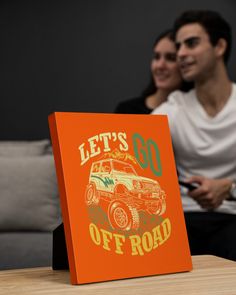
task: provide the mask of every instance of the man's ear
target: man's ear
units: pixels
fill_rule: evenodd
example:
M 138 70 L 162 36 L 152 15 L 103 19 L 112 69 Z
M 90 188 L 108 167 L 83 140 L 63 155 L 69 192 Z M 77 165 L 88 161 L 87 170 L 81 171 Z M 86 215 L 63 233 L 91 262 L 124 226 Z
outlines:
M 220 38 L 217 43 L 215 47 L 216 53 L 217 56 L 219 57 L 223 57 L 225 52 L 227 48 L 227 41 L 225 39 L 221 38 Z

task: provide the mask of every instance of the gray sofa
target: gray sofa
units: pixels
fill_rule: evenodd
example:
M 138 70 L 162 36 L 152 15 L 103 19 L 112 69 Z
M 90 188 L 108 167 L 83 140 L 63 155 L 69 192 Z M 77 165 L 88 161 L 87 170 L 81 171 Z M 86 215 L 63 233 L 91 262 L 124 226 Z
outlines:
M 56 177 L 55 172 L 54 161 L 49 140 L 39 140 L 41 141 L 22 142 L 8 142 L 4 141 L 0 142 L 0 269 L 4 269 L 21 268 L 52 265 L 52 232 L 61 222 L 61 218 L 58 193 Z

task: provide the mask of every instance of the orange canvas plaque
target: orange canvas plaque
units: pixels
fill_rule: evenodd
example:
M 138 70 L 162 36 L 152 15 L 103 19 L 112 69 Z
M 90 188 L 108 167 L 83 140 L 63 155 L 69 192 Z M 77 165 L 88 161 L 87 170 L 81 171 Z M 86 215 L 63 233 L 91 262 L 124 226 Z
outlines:
M 192 265 L 185 225 L 174 158 L 167 118 L 163 115 L 132 115 L 59 112 L 49 115 L 49 123 L 57 173 L 69 264 L 72 284 L 78 284 L 177 272 L 188 271 L 192 269 Z

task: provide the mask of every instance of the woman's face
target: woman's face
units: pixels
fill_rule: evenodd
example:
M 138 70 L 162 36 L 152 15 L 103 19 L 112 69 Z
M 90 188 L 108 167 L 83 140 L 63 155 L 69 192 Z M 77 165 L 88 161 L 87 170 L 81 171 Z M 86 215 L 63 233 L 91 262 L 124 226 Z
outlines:
M 154 56 L 151 63 L 151 70 L 152 74 L 155 84 L 158 89 L 168 90 L 171 91 L 179 88 L 182 82 L 182 80 L 176 59 L 176 48 L 174 42 L 169 39 L 168 37 L 164 37 L 155 45 L 154 50 Z

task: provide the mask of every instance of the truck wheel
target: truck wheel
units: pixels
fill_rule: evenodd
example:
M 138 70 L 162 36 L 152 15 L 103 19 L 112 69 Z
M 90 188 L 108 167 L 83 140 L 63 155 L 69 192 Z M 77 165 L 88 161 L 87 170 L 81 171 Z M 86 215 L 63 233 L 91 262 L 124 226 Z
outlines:
M 112 202 L 109 206 L 108 211 L 108 217 L 111 225 L 113 229 L 118 229 L 126 231 L 133 229 L 138 229 L 139 227 L 139 215 L 137 209 L 126 203 L 122 201 L 118 200 Z
M 165 199 L 160 199 L 157 201 L 148 208 L 149 213 L 151 214 L 160 215 L 164 214 L 164 213 L 166 210 L 166 203 Z
M 159 213 L 159 215 L 161 215 L 165 213 L 166 209 L 166 201 L 167 200 L 163 199 L 161 201 L 162 206 L 161 204 L 161 209 Z
M 98 205 L 99 201 L 99 198 L 97 193 L 96 188 L 94 184 L 89 184 L 87 187 L 85 195 L 85 201 L 87 205 Z

